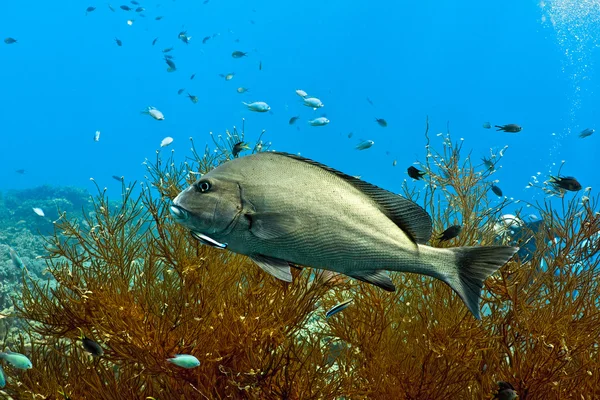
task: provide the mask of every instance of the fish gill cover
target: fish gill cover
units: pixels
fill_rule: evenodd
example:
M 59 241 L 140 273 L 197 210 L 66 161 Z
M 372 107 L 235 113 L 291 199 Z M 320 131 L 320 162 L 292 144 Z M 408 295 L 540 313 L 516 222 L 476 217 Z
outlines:
M 503 3 L 488 15 L 474 1 L 474 15 L 440 4 L 426 26 L 440 33 L 420 37 L 422 18 L 407 18 L 359 3 L 352 6 L 307 2 L 289 9 L 276 2 L 236 5 L 208 1 L 157 5 L 92 5 L 75 11 L 66 3 L 6 3 L 0 15 L 7 57 L 3 106 L 4 147 L 2 185 L 28 188 L 0 194 L 0 277 L 0 394 L 3 398 L 94 399 L 454 399 L 458 398 L 597 399 L 600 377 L 599 198 L 587 185 L 596 180 L 582 156 L 597 140 L 581 105 L 590 100 L 598 1 L 541 1 L 542 23 L 555 32 L 565 60 L 562 66 L 572 87 L 565 130 L 549 135 L 559 115 L 552 89 L 541 77 L 557 75 L 542 56 L 537 68 L 524 68 L 541 54 L 514 45 L 530 35 L 519 15 Z M 390 273 L 395 293 L 337 274 L 295 265 L 291 284 L 274 279 L 247 258 L 216 247 L 212 242 L 175 224 L 169 210 L 175 197 L 199 177 L 234 158 L 272 149 L 268 139 L 292 153 L 301 152 L 349 173 L 360 173 L 422 206 L 432 218 L 433 232 L 427 245 L 440 248 L 503 245 L 520 247 L 518 254 L 484 282 L 478 322 L 460 299 L 444 282 L 419 274 Z M 420 124 L 431 106 L 438 122 L 450 111 L 455 112 L 460 138 Z M 221 129 L 240 115 L 252 122 L 252 135 L 236 128 L 209 137 L 213 142 L 198 152 L 199 132 Z M 479 26 L 471 46 L 453 30 L 450 15 Z M 402 43 L 403 61 L 389 48 L 378 46 L 391 26 L 398 37 L 418 37 Z M 80 188 L 40 186 L 43 182 L 80 183 L 92 174 L 92 196 Z M 529 177 L 526 162 L 547 163 L 547 178 L 538 172 Z M 160 145 L 141 180 L 138 161 Z M 490 47 L 490 25 L 504 38 L 495 49 Z M 336 30 L 351 35 L 350 47 L 333 40 Z M 574 138 L 586 147 L 567 154 L 565 143 Z M 534 120 L 532 103 L 550 98 Z M 490 151 L 484 157 L 462 147 L 477 145 Z M 448 52 L 451 41 L 463 44 L 458 57 Z M 492 67 L 487 79 L 470 75 Z M 368 31 L 351 22 L 370 19 Z M 301 47 L 295 37 L 316 39 Z M 191 136 L 191 151 L 178 146 Z M 556 163 L 562 150 L 570 164 Z M 26 23 L 35 12 L 42 16 L 33 24 Z M 450 61 L 441 68 L 430 59 Z M 515 187 L 528 180 L 520 196 Z M 204 27 L 195 19 L 201 8 Z M 550 145 L 549 157 L 537 158 Z M 234 27 L 225 33 L 224 19 Z M 289 29 L 291 19 L 302 22 Z

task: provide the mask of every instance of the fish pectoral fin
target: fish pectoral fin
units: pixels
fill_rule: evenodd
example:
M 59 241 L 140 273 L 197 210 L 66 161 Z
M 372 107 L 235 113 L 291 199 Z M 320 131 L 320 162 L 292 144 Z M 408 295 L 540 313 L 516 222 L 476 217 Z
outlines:
M 262 213 L 248 213 L 246 215 L 250 221 L 250 232 L 257 237 L 263 239 L 272 239 L 287 235 L 299 229 L 300 225 L 300 219 L 296 216 L 270 212 L 266 212 Z
M 387 291 L 394 292 L 396 289 L 391 279 L 385 270 L 365 270 L 363 271 L 355 271 L 350 274 L 345 274 L 351 277 L 377 286 Z
M 292 282 L 292 277 L 289 265 L 287 261 L 275 258 L 262 255 L 254 255 L 249 257 L 263 270 L 277 278 L 286 282 Z

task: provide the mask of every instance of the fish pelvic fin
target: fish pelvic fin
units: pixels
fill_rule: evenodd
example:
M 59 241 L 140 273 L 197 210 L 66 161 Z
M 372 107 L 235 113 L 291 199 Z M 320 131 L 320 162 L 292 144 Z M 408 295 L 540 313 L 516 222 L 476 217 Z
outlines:
M 449 249 L 455 254 L 456 260 L 456 275 L 442 278 L 460 297 L 476 319 L 481 319 L 479 307 L 479 302 L 484 281 L 507 262 L 519 249 L 518 247 L 502 246 L 484 246 L 482 247 L 461 247 Z

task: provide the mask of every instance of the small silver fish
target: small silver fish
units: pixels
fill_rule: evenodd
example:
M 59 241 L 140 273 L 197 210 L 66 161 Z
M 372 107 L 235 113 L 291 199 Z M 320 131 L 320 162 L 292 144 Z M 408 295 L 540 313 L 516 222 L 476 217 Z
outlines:
M 328 318 L 340 312 L 349 306 L 353 301 L 353 299 L 348 299 L 336 305 L 327 311 L 325 316 Z
M 144 114 L 149 115 L 155 119 L 161 121 L 165 119 L 163 113 L 154 107 L 153 106 L 149 106 L 141 113 Z
M 315 109 L 315 110 L 318 108 L 324 107 L 324 105 L 320 99 L 313 97 L 305 97 L 303 103 L 304 105 Z
M 171 137 L 165 137 L 161 142 L 160 147 L 165 147 L 169 145 L 173 142 L 174 139 Z
M 250 111 L 259 112 L 267 112 L 271 110 L 271 108 L 267 103 L 263 102 L 256 102 L 250 103 L 242 102 Z
M 40 208 L 39 208 L 36 207 L 32 208 L 35 213 L 39 216 L 44 217 L 45 215 L 44 211 Z
M 94 141 L 97 142 L 100 140 L 100 136 L 101 132 L 100 131 L 96 131 L 94 135 Z
M 313 120 L 308 121 L 308 123 L 312 126 L 324 126 L 330 123 L 330 120 L 325 117 L 320 117 Z

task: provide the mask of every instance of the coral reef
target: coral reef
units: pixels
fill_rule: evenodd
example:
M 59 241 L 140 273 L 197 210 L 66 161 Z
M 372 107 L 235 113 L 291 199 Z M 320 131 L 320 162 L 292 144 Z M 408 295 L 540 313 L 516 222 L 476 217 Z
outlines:
M 600 385 L 600 291 L 598 277 L 600 217 L 597 198 L 582 200 L 576 197 L 523 206 L 537 211 L 544 223 L 532 232 L 536 245 L 526 259 L 516 257 L 486 282 L 482 304 L 482 321 L 476 321 L 449 287 L 435 279 L 411 274 L 391 274 L 398 291 L 391 293 L 349 279 L 325 279 L 321 272 L 307 268 L 294 270 L 294 283 L 279 282 L 252 264 L 247 258 L 200 244 L 168 217 L 169 200 L 200 174 L 231 158 L 233 145 L 245 138 L 235 130 L 215 139 L 216 151 L 207 148 L 203 154 L 193 150 L 190 162 L 176 163 L 174 154 L 148 163 L 148 178 L 137 195 L 133 184 L 123 186 L 121 202 L 112 203 L 101 188 L 92 201 L 92 211 L 79 220 L 68 214 L 55 223 L 56 231 L 49 237 L 44 258 L 49 273 L 57 280 L 55 285 L 24 275 L 20 302 L 15 302 L 16 314 L 28 324 L 14 340 L 15 350 L 30 355 L 34 368 L 25 372 L 5 367 L 8 382 L 2 393 L 13 398 L 80 399 L 343 399 L 492 399 L 501 380 L 514 387 L 521 399 L 597 399 Z M 441 153 L 431 147 L 427 129 L 425 161 L 420 165 L 427 173 L 422 191 L 405 182 L 404 195 L 423 205 L 434 219 L 434 237 L 455 223 L 464 226 L 458 237 L 446 242 L 430 241 L 435 246 L 483 245 L 512 240 L 497 230 L 498 218 L 514 203 L 487 200 L 493 170 L 461 157 L 462 147 L 445 134 Z M 200 366 L 185 370 L 166 361 L 175 354 L 192 354 L 200 360 Z M 81 333 L 100 344 L 105 352 L 100 358 L 87 354 L 78 340 Z M 326 320 L 324 311 L 350 297 L 355 300 L 348 308 Z M 269 147 L 258 140 L 252 152 Z

